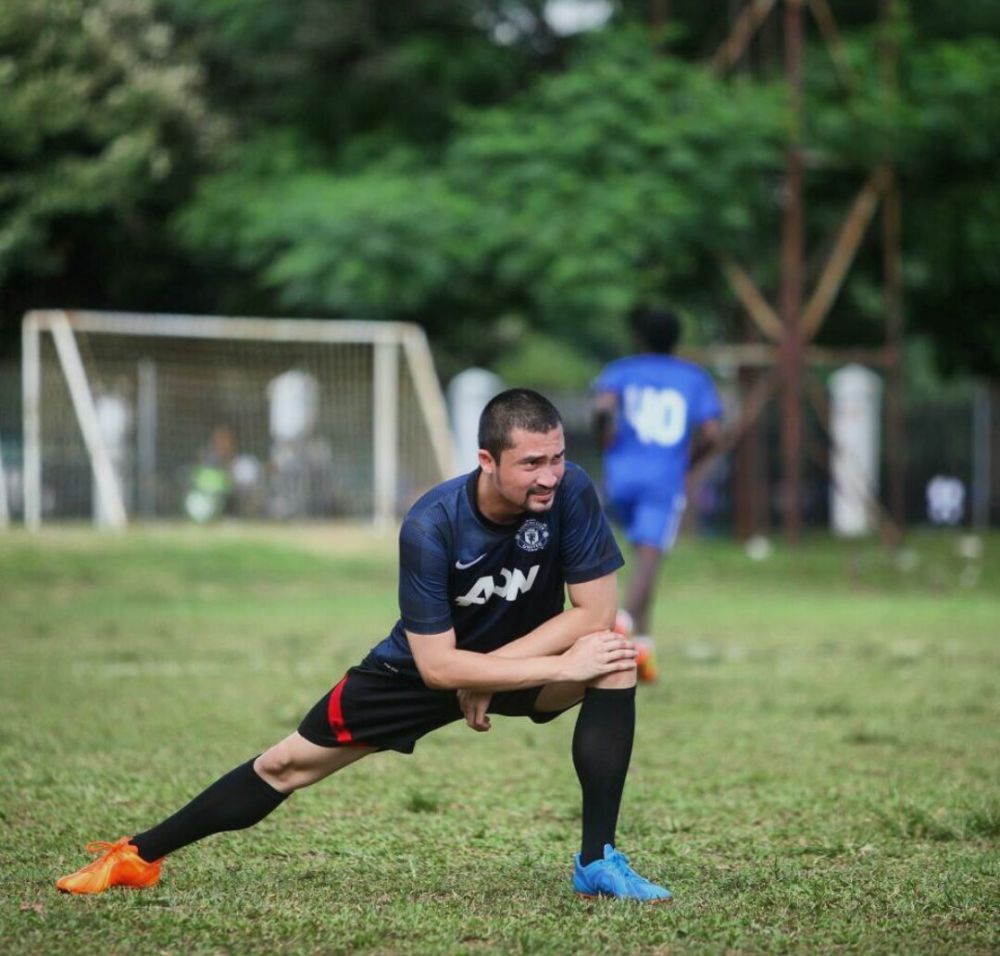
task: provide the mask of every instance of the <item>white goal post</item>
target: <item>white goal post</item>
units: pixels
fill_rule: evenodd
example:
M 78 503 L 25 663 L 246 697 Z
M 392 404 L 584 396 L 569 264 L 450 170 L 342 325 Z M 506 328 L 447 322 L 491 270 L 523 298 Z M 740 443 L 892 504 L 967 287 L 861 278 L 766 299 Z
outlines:
M 99 527 L 122 528 L 131 517 L 205 519 L 223 514 L 253 518 L 367 517 L 388 525 L 423 491 L 454 473 L 454 449 L 444 400 L 423 329 L 408 323 L 347 320 L 237 318 L 38 309 L 25 315 L 22 327 L 25 526 L 36 530 L 44 519 L 71 519 L 90 515 Z

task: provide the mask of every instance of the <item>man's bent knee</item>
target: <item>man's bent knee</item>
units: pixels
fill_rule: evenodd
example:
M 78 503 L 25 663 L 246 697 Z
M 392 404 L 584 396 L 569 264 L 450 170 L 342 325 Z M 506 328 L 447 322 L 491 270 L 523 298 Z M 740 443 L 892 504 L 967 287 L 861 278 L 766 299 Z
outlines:
M 588 687 L 594 687 L 604 689 L 627 689 L 636 686 L 637 682 L 637 670 L 634 668 L 628 670 L 615 672 L 601 676 L 588 683 Z
M 254 763 L 254 771 L 274 788 L 286 793 L 306 785 L 298 780 L 302 769 L 296 759 L 291 743 L 286 739 L 274 745 L 257 757 Z

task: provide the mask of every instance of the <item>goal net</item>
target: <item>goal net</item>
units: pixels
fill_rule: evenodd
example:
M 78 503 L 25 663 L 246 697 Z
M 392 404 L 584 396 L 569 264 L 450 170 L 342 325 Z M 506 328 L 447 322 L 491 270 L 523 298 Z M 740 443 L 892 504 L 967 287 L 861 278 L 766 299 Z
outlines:
M 36 528 L 42 520 L 91 517 L 100 525 L 120 527 L 129 519 L 237 517 L 290 520 L 324 517 L 370 518 L 390 522 L 427 488 L 453 473 L 452 441 L 443 399 L 424 334 L 418 326 L 387 322 L 260 319 L 35 310 L 23 320 L 24 488 L 26 525 Z

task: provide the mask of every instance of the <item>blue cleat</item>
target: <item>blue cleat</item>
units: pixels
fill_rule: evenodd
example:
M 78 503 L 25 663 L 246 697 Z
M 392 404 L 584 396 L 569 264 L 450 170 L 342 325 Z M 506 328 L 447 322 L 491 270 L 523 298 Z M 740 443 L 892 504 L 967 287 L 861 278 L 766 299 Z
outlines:
M 579 853 L 575 858 L 573 886 L 577 893 L 587 898 L 606 897 L 634 900 L 651 903 L 663 903 L 671 901 L 673 897 L 669 890 L 653 883 L 638 875 L 629 865 L 628 858 L 609 844 L 605 844 L 603 859 L 594 861 L 585 866 L 581 865 Z

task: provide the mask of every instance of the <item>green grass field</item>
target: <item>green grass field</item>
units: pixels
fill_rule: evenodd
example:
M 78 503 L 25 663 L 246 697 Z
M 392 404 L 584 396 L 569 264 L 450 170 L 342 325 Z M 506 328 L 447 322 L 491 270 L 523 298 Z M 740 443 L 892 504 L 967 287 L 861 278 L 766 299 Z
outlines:
M 544 727 L 496 717 L 489 735 L 455 725 L 421 741 L 414 756 L 378 755 L 295 797 L 255 829 L 211 838 L 168 859 L 159 887 L 86 898 L 58 895 L 53 880 L 84 862 L 85 841 L 120 837 L 158 821 L 219 775 L 287 733 L 311 704 L 385 632 L 395 618 L 394 540 L 354 528 L 139 530 L 117 538 L 81 530 L 0 536 L 0 828 L 0 950 L 6 954 L 93 953 L 997 953 L 998 925 L 1000 536 L 987 539 L 981 560 L 960 555 L 956 536 L 915 535 L 902 562 L 869 545 L 820 541 L 752 563 L 734 543 L 686 540 L 664 575 L 656 616 L 664 680 L 640 691 L 637 739 L 618 839 L 641 872 L 672 887 L 678 900 L 662 908 L 577 900 L 567 884 L 579 829 L 578 791 L 569 756 L 572 715 Z

